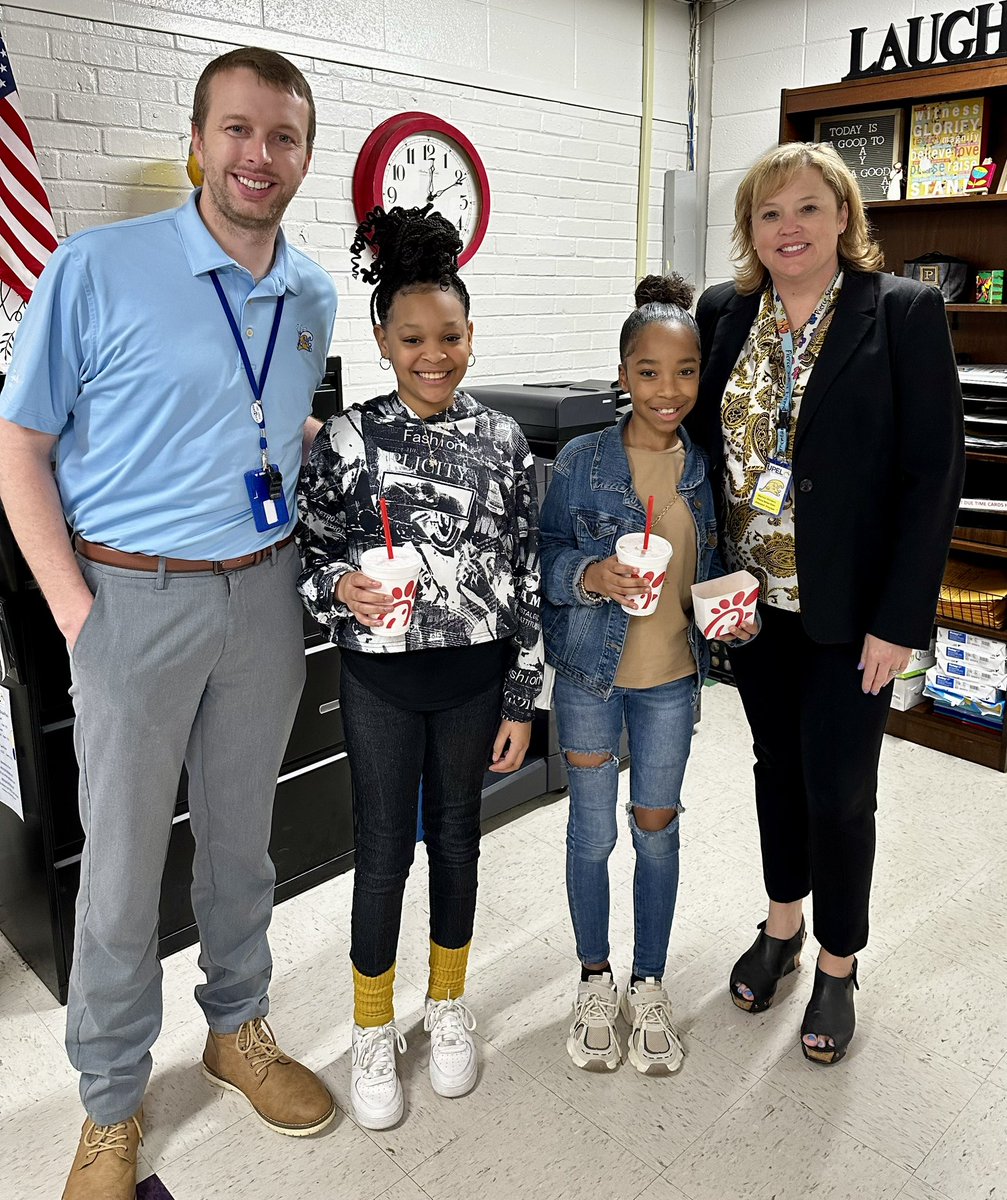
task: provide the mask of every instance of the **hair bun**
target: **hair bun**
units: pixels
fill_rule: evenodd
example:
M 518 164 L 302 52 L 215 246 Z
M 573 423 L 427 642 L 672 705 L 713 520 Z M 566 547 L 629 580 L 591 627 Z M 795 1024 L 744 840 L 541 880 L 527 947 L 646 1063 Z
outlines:
M 691 306 L 695 289 L 683 276 L 673 272 L 666 276 L 648 275 L 640 281 L 635 290 L 634 297 L 637 308 L 641 308 L 648 304 L 655 303 L 675 306 L 687 311 Z
M 389 269 L 398 272 L 404 283 L 427 279 L 437 280 L 457 272 L 459 255 L 462 249 L 462 241 L 455 227 L 429 205 L 421 208 L 406 209 L 395 207 L 387 211 L 379 206 L 373 208 L 359 225 L 350 250 L 353 274 L 369 284 L 379 284 Z M 361 255 L 368 249 L 373 257 L 370 269 L 361 264 Z

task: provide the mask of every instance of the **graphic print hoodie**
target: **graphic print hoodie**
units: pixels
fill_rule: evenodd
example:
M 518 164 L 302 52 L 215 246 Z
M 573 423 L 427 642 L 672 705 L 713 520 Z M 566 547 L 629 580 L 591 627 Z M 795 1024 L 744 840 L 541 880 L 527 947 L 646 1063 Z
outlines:
M 330 418 L 316 438 L 300 482 L 298 539 L 303 563 L 298 586 L 308 610 L 340 647 L 374 653 L 470 645 L 511 638 L 515 649 L 504 685 L 503 718 L 529 722 L 541 684 L 543 657 L 539 592 L 538 517 L 533 458 L 517 422 L 459 391 L 449 409 L 426 420 L 420 419 L 391 392 Z M 386 500 L 394 545 L 412 544 L 422 559 L 415 610 L 404 639 L 376 637 L 334 598 L 339 577 L 358 568 L 363 551 L 385 545 L 379 506 L 381 496 Z

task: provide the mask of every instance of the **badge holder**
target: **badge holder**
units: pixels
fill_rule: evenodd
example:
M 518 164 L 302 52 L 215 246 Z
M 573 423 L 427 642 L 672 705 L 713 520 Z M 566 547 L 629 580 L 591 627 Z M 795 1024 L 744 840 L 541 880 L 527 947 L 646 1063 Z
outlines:
M 254 522 L 257 532 L 265 532 L 276 527 L 286 525 L 289 519 L 288 509 L 283 489 L 282 475 L 275 464 L 269 464 L 263 469 L 245 472 L 244 478 L 249 497 Z
M 770 458 L 765 470 L 761 473 L 753 491 L 750 501 L 751 508 L 775 517 L 780 516 L 790 494 L 793 478 L 791 465 L 776 458 Z

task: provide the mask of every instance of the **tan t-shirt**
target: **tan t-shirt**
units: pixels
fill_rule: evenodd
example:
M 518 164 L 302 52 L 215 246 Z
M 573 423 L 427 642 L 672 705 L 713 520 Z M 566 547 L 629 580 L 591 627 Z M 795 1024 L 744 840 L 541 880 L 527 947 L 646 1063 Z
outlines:
M 662 685 L 695 673 L 696 667 L 687 638 L 692 609 L 690 585 L 695 581 L 697 553 L 696 525 L 685 502 L 677 492 L 685 466 L 685 447 L 681 443 L 670 450 L 656 451 L 626 447 L 634 488 L 644 508 L 650 495 L 655 496 L 653 532 L 671 542 L 673 553 L 656 610 L 648 617 L 629 617 L 629 629 L 615 679 L 616 686 L 639 689 Z

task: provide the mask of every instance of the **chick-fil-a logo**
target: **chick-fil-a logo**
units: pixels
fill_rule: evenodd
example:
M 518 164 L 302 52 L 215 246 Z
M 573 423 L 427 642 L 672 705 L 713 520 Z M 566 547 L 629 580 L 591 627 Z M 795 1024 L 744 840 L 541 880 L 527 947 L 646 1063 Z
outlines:
M 636 611 L 647 616 L 657 605 L 663 583 L 666 577 L 666 571 L 662 571 L 656 578 L 654 571 L 646 571 L 641 578 L 647 586 L 647 591 L 636 596 L 633 600 L 633 606 Z
M 376 623 L 387 631 L 405 630 L 410 621 L 414 605 L 416 589 L 416 583 L 413 579 L 401 587 L 397 585 L 391 588 L 391 593 L 394 604 L 392 611 Z
M 702 632 L 707 639 L 716 639 L 730 632 L 744 621 L 749 615 L 748 609 L 753 605 L 759 595 L 759 586 L 747 594 L 743 591 L 738 591 L 732 595 L 721 597 L 714 606 L 712 619 Z

